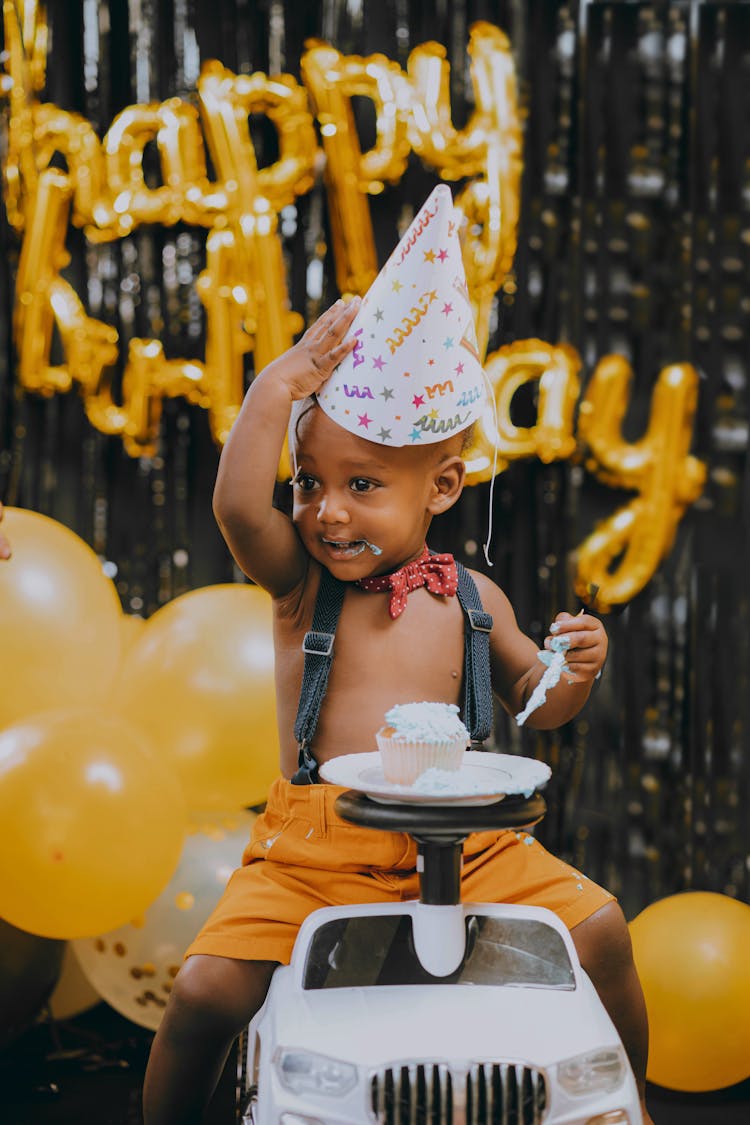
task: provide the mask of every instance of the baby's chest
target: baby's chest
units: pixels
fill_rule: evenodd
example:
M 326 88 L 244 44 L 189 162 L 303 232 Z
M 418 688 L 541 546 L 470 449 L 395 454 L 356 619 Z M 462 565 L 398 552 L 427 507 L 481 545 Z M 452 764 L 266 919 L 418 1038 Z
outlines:
M 439 698 L 446 688 L 462 678 L 464 642 L 463 615 L 456 599 L 437 598 L 425 591 L 416 591 L 410 597 L 405 610 L 395 621 L 389 617 L 387 597 L 366 595 L 347 599 L 337 627 L 334 645 L 334 659 L 331 672 L 331 688 L 350 692 L 366 690 L 405 693 L 411 698 L 433 686 L 435 698 Z
M 366 596 L 347 598 L 335 632 L 332 663 L 314 743 L 319 761 L 331 756 L 335 747 L 345 745 L 362 750 L 373 749 L 374 732 L 382 725 L 385 712 L 394 704 L 425 700 L 461 704 L 463 685 L 464 643 L 464 618 L 456 599 L 437 598 L 424 591 L 411 593 L 404 614 L 394 621 L 389 617 L 387 597 Z M 278 621 L 276 636 L 276 677 L 281 727 L 291 746 L 291 728 L 300 693 L 304 659 L 301 647 L 306 628 L 302 622 L 288 630 Z
M 463 680 L 463 632 L 461 618 L 455 621 L 452 614 L 440 615 L 437 626 L 433 614 L 422 615 L 419 608 L 409 604 L 402 618 L 383 627 L 361 632 L 349 618 L 336 636 L 336 654 L 332 667 L 327 696 L 321 715 L 315 747 L 317 756 L 327 757 L 333 748 L 342 745 L 363 750 L 373 750 L 375 732 L 382 726 L 386 714 L 394 704 L 427 701 L 461 704 Z M 411 610 L 414 618 L 407 626 L 406 616 Z

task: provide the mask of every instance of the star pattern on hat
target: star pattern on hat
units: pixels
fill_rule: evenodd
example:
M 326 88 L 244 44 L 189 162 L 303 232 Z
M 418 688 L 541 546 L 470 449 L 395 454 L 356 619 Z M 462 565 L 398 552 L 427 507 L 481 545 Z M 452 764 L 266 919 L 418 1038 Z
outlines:
M 444 183 L 434 190 L 417 214 L 363 299 L 350 330 L 357 342 L 316 395 L 321 408 L 352 432 L 394 446 L 437 442 L 465 429 L 480 416 L 487 400 L 487 383 L 478 352 L 473 314 L 466 282 L 451 191 Z M 353 409 L 357 399 L 368 399 L 365 413 Z M 447 364 L 448 358 L 460 352 L 460 362 Z

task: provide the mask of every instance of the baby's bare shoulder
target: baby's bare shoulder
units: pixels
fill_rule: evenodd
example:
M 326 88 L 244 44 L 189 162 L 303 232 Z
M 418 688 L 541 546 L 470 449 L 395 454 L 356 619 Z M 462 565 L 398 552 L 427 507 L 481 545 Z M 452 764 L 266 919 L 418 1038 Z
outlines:
M 485 611 L 491 614 L 494 619 L 494 626 L 512 621 L 515 625 L 515 613 L 510 601 L 502 589 L 490 578 L 481 572 L 473 570 L 468 570 L 476 585 Z

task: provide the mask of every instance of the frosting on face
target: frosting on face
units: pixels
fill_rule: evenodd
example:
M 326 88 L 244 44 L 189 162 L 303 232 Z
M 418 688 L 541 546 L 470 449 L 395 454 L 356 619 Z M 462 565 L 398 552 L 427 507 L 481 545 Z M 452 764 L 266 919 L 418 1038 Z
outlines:
M 465 738 L 467 746 L 470 741 L 469 732 L 459 717 L 459 709 L 456 705 L 439 702 L 416 702 L 407 704 L 396 705 L 387 711 L 385 715 L 386 723 L 396 731 L 391 737 L 408 741 L 418 741 L 427 743 L 451 741 Z

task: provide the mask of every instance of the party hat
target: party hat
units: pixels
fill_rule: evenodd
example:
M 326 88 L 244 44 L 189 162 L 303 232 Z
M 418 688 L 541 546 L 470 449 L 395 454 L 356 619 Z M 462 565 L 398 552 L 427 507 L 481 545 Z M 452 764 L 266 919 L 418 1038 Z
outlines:
M 486 403 L 485 378 L 480 360 L 458 237 L 459 223 L 448 186 L 440 185 L 431 193 L 366 294 L 349 331 L 359 341 L 317 394 L 319 405 L 331 419 L 348 430 L 371 441 L 394 447 L 435 443 L 469 427 L 480 415 Z

